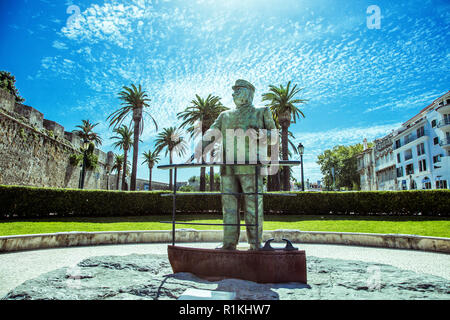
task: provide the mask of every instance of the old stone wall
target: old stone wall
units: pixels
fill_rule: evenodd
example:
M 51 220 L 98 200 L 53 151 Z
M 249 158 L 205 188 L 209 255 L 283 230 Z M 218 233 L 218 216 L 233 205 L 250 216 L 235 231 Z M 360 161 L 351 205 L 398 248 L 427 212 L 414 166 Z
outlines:
M 78 188 L 81 170 L 81 165 L 72 166 L 69 159 L 72 154 L 80 154 L 81 139 L 71 132 L 65 132 L 64 127 L 53 121 L 44 118 L 43 114 L 29 106 L 15 103 L 14 97 L 0 88 L 0 184 L 7 185 L 22 185 L 46 187 Z M 94 152 L 98 157 L 98 167 L 94 170 L 86 170 L 85 189 L 108 189 L 107 179 L 112 166 L 113 158 L 112 151 L 107 154 L 96 148 Z

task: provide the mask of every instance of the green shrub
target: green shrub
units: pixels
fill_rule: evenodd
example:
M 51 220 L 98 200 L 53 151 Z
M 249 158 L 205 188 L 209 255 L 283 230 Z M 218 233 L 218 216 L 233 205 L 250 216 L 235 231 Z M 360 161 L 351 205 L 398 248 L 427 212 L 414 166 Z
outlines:
M 82 160 L 83 159 L 83 155 L 81 154 L 73 154 L 69 157 L 69 161 L 72 166 L 78 166 L 79 164 Z
M 164 196 L 170 191 L 141 191 L 137 192 L 121 191 L 91 190 L 47 188 L 16 186 L 0 186 L 0 217 L 8 217 L 77 216 L 130 216 L 172 214 L 173 196 Z M 450 212 L 450 190 L 422 190 L 418 191 L 394 191 L 346 192 L 292 192 L 293 197 L 277 196 L 275 192 L 264 195 L 264 208 L 266 214 L 344 214 L 367 215 L 381 214 L 396 215 L 420 215 L 448 216 Z M 177 213 L 221 213 L 221 199 L 220 194 L 214 193 L 207 195 L 185 195 L 189 192 L 179 192 L 177 198 Z

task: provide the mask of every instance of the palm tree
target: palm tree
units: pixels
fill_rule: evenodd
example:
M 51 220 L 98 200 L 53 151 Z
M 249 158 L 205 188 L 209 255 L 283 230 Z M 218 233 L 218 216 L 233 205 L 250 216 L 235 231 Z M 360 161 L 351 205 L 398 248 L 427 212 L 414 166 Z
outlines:
M 122 149 L 124 151 L 123 160 L 123 164 L 127 164 L 127 154 L 129 149 L 132 145 L 133 137 L 133 133 L 130 128 L 129 128 L 124 125 L 117 129 L 114 129 L 114 132 L 118 134 L 118 136 L 114 136 L 110 138 L 119 140 L 112 145 L 115 146 L 113 147 Z M 122 190 L 126 190 L 126 184 L 125 180 L 126 176 L 126 170 L 123 170 L 122 183 Z M 123 166 L 126 167 L 125 165 Z
M 149 170 L 149 191 L 153 190 L 152 189 L 152 183 L 151 185 L 152 179 L 152 170 L 154 166 L 154 164 L 158 163 L 160 159 L 159 157 L 159 153 L 155 150 L 152 152 L 150 149 L 148 152 L 144 152 L 143 154 L 144 158 L 144 162 L 141 164 L 147 163 Z
M 178 156 L 182 156 L 186 151 L 186 144 L 185 140 L 181 136 L 178 129 L 175 127 L 171 127 L 167 128 L 164 128 L 162 132 L 158 134 L 155 143 L 156 152 L 160 152 L 162 149 L 166 148 L 165 157 L 169 152 L 169 159 L 171 165 L 173 162 L 173 153 L 175 152 Z M 172 169 L 170 169 L 169 189 L 172 189 Z
M 278 87 L 271 85 L 269 87 L 269 92 L 262 94 L 262 101 L 268 101 L 267 107 L 269 106 L 278 125 L 281 126 L 282 134 L 281 136 L 282 140 L 282 160 L 289 160 L 288 151 L 288 129 L 291 123 L 291 117 L 294 123 L 296 123 L 296 119 L 301 116 L 305 117 L 304 113 L 294 104 L 304 104 L 309 100 L 301 99 L 294 99 L 294 96 L 302 90 L 295 85 L 290 89 L 291 82 L 290 80 L 285 88 L 282 84 Z M 289 175 L 289 170 L 283 170 L 283 184 L 284 190 L 290 190 Z
M 96 146 L 97 145 L 101 145 L 102 144 L 102 140 L 100 136 L 97 133 L 93 132 L 93 128 L 99 124 L 100 123 L 93 124 L 92 122 L 91 124 L 89 120 L 82 120 L 82 125 L 77 125 L 76 127 L 81 129 L 77 130 L 73 130 L 73 132 L 85 141 L 94 142 Z
M 117 190 L 119 190 L 119 185 L 120 173 L 122 169 L 124 161 L 124 156 L 122 155 L 115 155 L 114 164 L 111 171 L 117 170 L 117 177 L 116 182 Z
M 191 105 L 181 112 L 177 114 L 178 119 L 182 119 L 183 123 L 179 126 L 181 128 L 187 127 L 187 132 L 191 134 L 191 138 L 201 133 L 202 138 L 206 131 L 210 128 L 221 112 L 228 110 L 230 109 L 224 106 L 220 101 L 220 97 L 209 94 L 206 99 L 201 98 L 198 94 L 195 99 L 191 101 Z M 205 167 L 201 167 L 200 180 L 200 191 L 205 191 L 206 187 L 205 174 Z M 210 177 L 214 178 L 214 168 L 210 166 Z M 210 190 L 213 191 L 214 187 L 213 181 L 210 185 Z M 194 126 L 200 122 L 201 128 Z M 213 157 L 213 151 L 211 151 L 211 157 Z
M 124 86 L 122 91 L 119 94 L 119 99 L 123 101 L 122 104 L 123 106 L 111 114 L 107 119 L 110 119 L 110 126 L 114 126 L 114 129 L 121 125 L 124 120 L 131 114 L 132 118 L 130 122 L 134 122 L 133 161 L 131 176 L 130 190 L 136 190 L 137 163 L 138 159 L 138 153 L 139 137 L 142 133 L 144 125 L 144 119 L 143 117 L 144 107 L 149 107 L 148 102 L 150 102 L 146 92 L 142 91 L 141 84 L 138 88 L 133 84 L 131 84 L 131 88 Z M 149 113 L 147 113 L 152 120 L 157 130 L 158 128 L 156 121 Z

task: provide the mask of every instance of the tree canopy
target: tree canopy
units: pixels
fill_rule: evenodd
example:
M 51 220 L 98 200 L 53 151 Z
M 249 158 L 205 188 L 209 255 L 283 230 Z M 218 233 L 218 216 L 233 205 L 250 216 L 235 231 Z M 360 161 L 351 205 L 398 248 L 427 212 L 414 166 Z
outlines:
M 10 73 L 6 71 L 0 71 L 0 88 L 1 88 L 5 90 L 11 94 L 15 96 L 16 102 L 21 103 L 22 103 L 26 100 L 20 96 L 18 90 L 15 85 L 16 80 L 14 76 Z
M 334 187 L 339 189 L 344 188 L 350 190 L 360 189 L 360 177 L 357 171 L 357 164 L 356 155 L 363 151 L 363 145 L 360 143 L 355 145 L 345 146 L 342 145 L 336 146 L 332 149 L 328 149 L 318 156 L 317 164 L 320 165 L 323 176 L 325 186 L 329 189 L 333 186 L 333 169 L 334 171 Z

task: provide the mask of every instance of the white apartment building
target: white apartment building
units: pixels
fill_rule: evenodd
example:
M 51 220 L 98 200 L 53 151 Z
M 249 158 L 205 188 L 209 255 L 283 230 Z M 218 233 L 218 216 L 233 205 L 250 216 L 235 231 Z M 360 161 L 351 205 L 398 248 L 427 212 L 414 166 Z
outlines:
M 447 189 L 449 185 L 450 175 L 450 91 L 445 94 L 434 101 L 422 110 L 415 116 L 403 124 L 401 128 L 394 133 L 393 142 L 393 150 L 396 166 L 397 186 L 398 190 L 429 189 Z
M 425 108 L 395 131 L 380 139 L 374 140 L 374 148 L 367 148 L 367 142 L 364 138 L 364 151 L 357 156 L 358 171 L 360 175 L 361 190 L 393 190 L 436 189 L 448 189 L 450 185 L 450 90 Z

